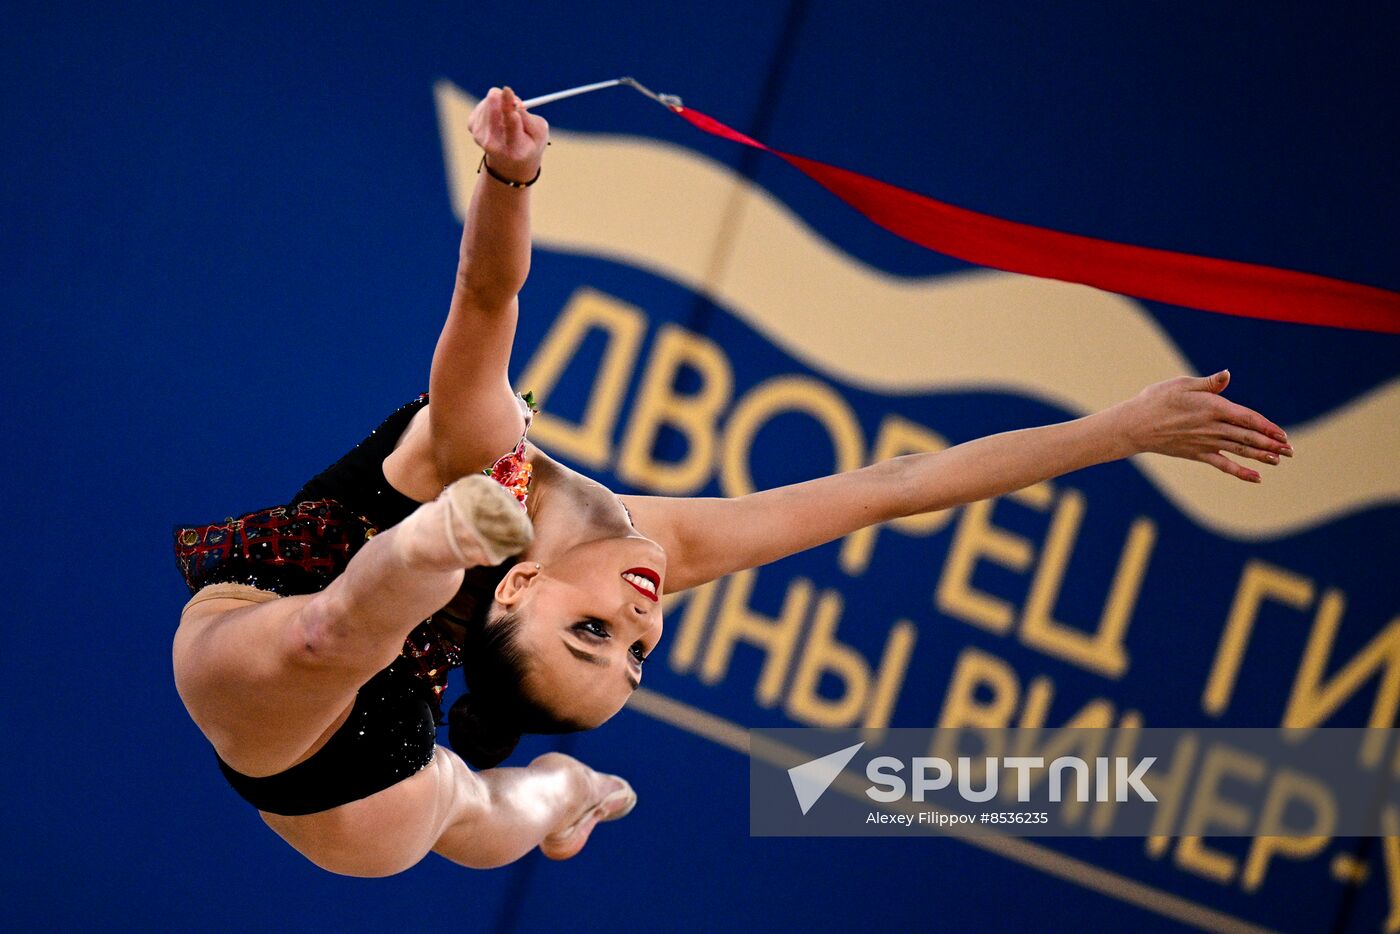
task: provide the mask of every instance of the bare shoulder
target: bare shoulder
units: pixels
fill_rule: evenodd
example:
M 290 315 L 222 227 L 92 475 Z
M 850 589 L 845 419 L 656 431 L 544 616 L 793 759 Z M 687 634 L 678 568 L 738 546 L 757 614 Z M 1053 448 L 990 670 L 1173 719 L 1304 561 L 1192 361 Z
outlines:
M 386 478 L 393 487 L 418 502 L 429 502 L 441 492 L 443 485 L 437 471 L 429 410 L 431 405 L 424 405 L 413 417 L 397 441 L 394 449 L 383 461 L 383 470 Z

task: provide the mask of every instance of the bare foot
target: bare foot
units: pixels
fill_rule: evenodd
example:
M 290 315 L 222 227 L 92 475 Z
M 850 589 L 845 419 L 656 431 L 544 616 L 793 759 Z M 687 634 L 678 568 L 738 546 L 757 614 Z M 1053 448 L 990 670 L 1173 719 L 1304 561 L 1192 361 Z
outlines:
M 533 528 L 528 516 L 511 493 L 485 475 L 468 475 L 449 485 L 437 499 L 421 506 L 398 525 L 398 534 L 407 561 L 415 566 L 448 569 L 498 564 L 521 551 L 533 540 Z
M 556 860 L 566 860 L 578 854 L 586 843 L 594 827 L 600 822 L 616 820 L 626 816 L 636 804 L 637 796 L 628 782 L 618 776 L 594 772 L 593 777 L 594 801 L 581 816 L 567 827 L 546 837 L 540 844 L 540 850 L 546 857 Z

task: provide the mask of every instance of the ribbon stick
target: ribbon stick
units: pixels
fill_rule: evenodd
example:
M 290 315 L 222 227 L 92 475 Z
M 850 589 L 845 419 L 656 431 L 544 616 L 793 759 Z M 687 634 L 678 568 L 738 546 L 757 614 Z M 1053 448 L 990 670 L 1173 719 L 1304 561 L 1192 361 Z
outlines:
M 681 99 L 672 95 L 657 95 L 631 77 L 622 77 L 577 87 L 533 98 L 522 102 L 523 106 L 528 109 L 583 94 L 620 85 L 630 87 L 669 108 L 674 109 L 681 106 Z
M 522 102 L 523 106 L 528 109 L 571 97 L 619 85 L 623 79 L 612 79 L 609 80 L 581 86 L 529 99 Z
M 975 264 L 1027 275 L 1079 283 L 1151 301 L 1250 318 L 1386 333 L 1400 333 L 1400 292 L 1303 272 L 1114 242 L 1015 222 L 964 209 L 839 167 L 772 148 L 699 111 L 683 106 L 678 97 L 655 94 L 630 78 L 621 78 L 534 99 L 527 106 L 613 86 L 629 86 L 667 107 L 701 131 L 776 155 L 881 227 L 925 248 Z

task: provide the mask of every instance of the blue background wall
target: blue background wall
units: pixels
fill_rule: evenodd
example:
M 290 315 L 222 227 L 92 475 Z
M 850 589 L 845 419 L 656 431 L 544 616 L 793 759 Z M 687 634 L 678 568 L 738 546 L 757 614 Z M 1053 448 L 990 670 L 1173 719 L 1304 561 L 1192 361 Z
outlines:
M 1107 238 L 1293 268 L 1397 288 L 1396 15 L 1195 3 L 1125 9 L 1117 5 L 720 3 L 684 7 L 624 3 L 303 7 L 149 4 L 119 9 L 44 4 L 6 11 L 0 24 L 0 111 L 8 170 L 0 176 L 6 321 L 2 371 L 11 408 L 0 570 L 12 610 L 3 634 L 5 882 L 13 924 L 25 928 L 466 927 L 472 929 L 844 929 L 889 922 L 943 929 L 1145 929 L 1249 922 L 1280 930 L 1378 930 L 1390 909 L 1380 846 L 1336 840 L 1315 860 L 1274 863 L 1260 891 L 1208 880 L 1132 840 L 1078 840 L 1000 853 L 951 841 L 749 839 L 745 758 L 677 724 L 633 710 L 563 748 L 634 781 L 642 801 L 632 818 L 600 829 L 579 859 L 474 874 L 433 857 L 395 879 L 333 878 L 288 849 L 224 785 L 170 683 L 169 640 L 185 595 L 169 551 L 169 527 L 277 503 L 422 387 L 455 265 L 458 230 L 449 199 L 432 86 L 445 77 L 473 95 L 507 82 L 527 96 L 626 72 L 780 148 L 829 161 L 998 216 Z M 1347 609 L 1329 672 L 1356 653 L 1396 615 L 1400 513 L 1391 499 L 1267 541 L 1222 537 L 1187 518 L 1130 462 L 1065 479 L 1092 504 L 1059 611 L 1092 622 L 1133 515 L 1151 516 L 1159 537 L 1130 636 L 1132 672 L 1110 682 L 940 612 L 929 598 L 949 552 L 953 526 L 925 538 L 882 534 L 868 574 L 843 573 L 836 544 L 761 572 L 750 606 L 775 616 L 794 577 L 843 594 L 842 640 L 876 659 L 895 619 L 910 619 L 919 635 L 893 718 L 895 725 L 930 725 L 966 648 L 995 654 L 1025 682 L 1042 673 L 1055 681 L 1054 724 L 1100 695 L 1158 725 L 1278 723 L 1307 635 L 1311 612 L 1282 611 L 1248 655 L 1234 702 L 1220 721 L 1203 714 L 1199 697 L 1242 566 L 1260 559 L 1346 593 Z M 724 347 L 741 397 L 772 374 L 801 373 L 834 385 L 872 438 L 884 414 L 899 413 L 955 441 L 1077 415 L 1023 394 L 976 390 L 889 396 L 827 378 L 765 339 L 742 317 L 667 279 L 601 257 L 539 250 L 526 292 L 518 362 L 522 368 L 580 285 L 645 309 L 649 331 L 674 322 Z M 1293 430 L 1400 375 L 1400 339 L 1143 305 L 1198 375 L 1231 368 L 1229 396 Z M 881 232 L 780 162 L 704 136 L 643 99 L 614 90 L 543 110 L 555 128 L 663 141 L 703 155 L 767 190 L 852 261 L 900 277 L 932 277 L 966 268 Z M 783 709 L 754 702 L 762 654 L 743 645 L 715 684 L 674 660 L 652 662 L 647 687 L 735 725 L 791 725 Z M 824 436 L 796 415 L 764 428 L 754 474 L 763 485 L 811 476 L 830 464 Z M 592 379 L 586 349 L 548 403 L 559 417 L 577 417 Z M 1048 516 L 1006 503 L 996 522 L 1039 542 Z M 977 587 L 1020 604 L 1026 580 L 988 565 Z M 1328 860 L 1353 849 L 1371 870 L 1360 886 L 1336 881 Z M 1377 686 L 1374 678 L 1328 722 L 1365 724 Z M 658 457 L 682 457 L 682 440 L 664 435 Z

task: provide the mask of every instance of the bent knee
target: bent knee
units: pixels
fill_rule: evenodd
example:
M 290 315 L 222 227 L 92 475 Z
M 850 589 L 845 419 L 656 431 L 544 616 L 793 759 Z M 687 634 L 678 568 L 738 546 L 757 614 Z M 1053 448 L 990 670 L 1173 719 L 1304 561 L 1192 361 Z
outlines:
M 376 671 L 390 664 L 401 650 L 401 644 L 383 645 L 367 637 L 356 625 L 344 602 L 335 591 L 324 591 L 313 596 L 299 608 L 283 633 L 283 652 L 289 662 L 302 667 L 370 672 Z
M 345 640 L 341 624 L 345 612 L 334 595 L 320 592 L 303 604 L 289 621 L 284 634 L 283 650 L 288 660 L 314 666 L 331 664 L 341 660 L 345 653 Z

